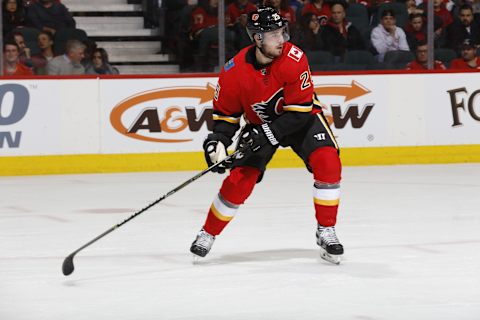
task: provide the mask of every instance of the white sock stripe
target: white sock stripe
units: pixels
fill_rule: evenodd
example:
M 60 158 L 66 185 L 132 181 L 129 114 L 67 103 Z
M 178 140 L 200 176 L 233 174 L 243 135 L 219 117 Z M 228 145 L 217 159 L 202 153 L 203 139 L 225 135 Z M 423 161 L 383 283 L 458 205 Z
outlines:
M 340 183 L 336 183 L 330 184 L 317 181 L 314 182 L 314 187 L 318 189 L 336 189 L 340 188 Z
M 313 197 L 317 199 L 326 200 L 336 200 L 340 198 L 340 188 L 334 189 L 320 189 L 313 187 Z
M 217 194 L 215 198 L 214 197 L 213 205 L 215 208 L 222 216 L 227 217 L 234 217 L 238 209 L 238 205 L 237 207 L 231 207 L 224 203 L 218 194 Z
M 225 205 L 230 208 L 235 209 L 237 209 L 241 206 L 237 205 L 236 205 L 224 199 L 220 193 L 217 194 L 217 195 L 220 201 Z

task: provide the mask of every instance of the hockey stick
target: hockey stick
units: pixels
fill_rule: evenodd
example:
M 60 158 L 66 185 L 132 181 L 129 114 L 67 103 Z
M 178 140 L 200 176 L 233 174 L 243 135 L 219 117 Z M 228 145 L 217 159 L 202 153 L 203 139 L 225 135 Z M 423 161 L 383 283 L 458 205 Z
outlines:
M 167 193 L 139 211 L 135 213 L 128 218 L 122 222 L 114 226 L 73 252 L 64 259 L 62 266 L 62 271 L 65 276 L 67 276 L 74 272 L 74 268 L 73 259 L 76 254 L 105 236 L 128 222 L 139 215 L 160 202 L 166 198 L 172 195 L 209 172 L 221 164 L 234 158 L 241 150 L 237 150 L 231 154 L 221 161 L 216 163 L 192 177 Z

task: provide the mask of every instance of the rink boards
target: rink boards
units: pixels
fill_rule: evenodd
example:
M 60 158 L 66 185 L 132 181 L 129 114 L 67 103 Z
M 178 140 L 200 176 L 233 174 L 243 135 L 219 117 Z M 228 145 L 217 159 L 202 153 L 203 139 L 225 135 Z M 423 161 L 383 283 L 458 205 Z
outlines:
M 212 128 L 212 106 L 217 80 L 214 74 L 203 77 L 151 77 L 91 78 L 0 80 L 0 175 L 101 172 L 195 170 L 205 168 L 201 146 L 204 138 Z M 425 163 L 480 162 L 480 85 L 480 75 L 476 73 L 428 73 L 422 74 L 321 75 L 313 77 L 315 90 L 324 107 L 324 112 L 342 149 L 341 155 L 344 165 L 367 165 Z M 288 148 L 279 151 L 272 161 L 271 167 L 298 167 L 303 165 Z

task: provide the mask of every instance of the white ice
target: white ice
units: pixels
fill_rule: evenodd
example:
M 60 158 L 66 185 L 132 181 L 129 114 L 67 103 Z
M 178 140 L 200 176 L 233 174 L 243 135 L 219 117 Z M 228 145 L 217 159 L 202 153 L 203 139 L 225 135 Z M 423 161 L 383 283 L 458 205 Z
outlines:
M 320 260 L 315 241 L 315 223 L 311 194 L 312 178 L 305 169 L 270 169 L 232 222 L 217 239 L 211 252 L 201 263 L 194 265 L 188 248 L 205 219 L 207 210 L 224 177 L 214 174 L 208 174 L 150 209 L 79 253 L 74 260 L 76 270 L 66 278 L 61 271 L 62 260 L 73 251 L 169 191 L 196 173 L 189 172 L 0 177 L 0 320 L 61 320 L 240 319 L 385 319 L 480 320 L 480 164 L 442 165 L 359 167 L 344 167 L 341 205 L 336 231 L 345 248 L 344 259 L 339 267 Z

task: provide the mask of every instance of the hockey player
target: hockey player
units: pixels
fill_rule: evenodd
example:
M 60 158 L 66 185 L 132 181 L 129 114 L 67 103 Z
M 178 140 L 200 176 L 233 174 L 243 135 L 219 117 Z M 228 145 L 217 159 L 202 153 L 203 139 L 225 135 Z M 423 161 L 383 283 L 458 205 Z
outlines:
M 222 160 L 227 156 L 226 149 L 232 142 L 233 137 L 240 127 L 240 118 L 243 116 L 247 123 L 241 134 L 240 142 L 237 147 L 242 151 L 231 164 L 221 163 L 216 171 L 223 173 L 230 166 L 231 171 L 224 181 L 209 210 L 205 223 L 189 249 L 194 254 L 201 257 L 207 256 L 215 239 L 232 219 L 239 208 L 250 195 L 256 183 L 260 182 L 266 167 L 279 146 L 290 146 L 293 150 L 305 163 L 314 178 L 313 196 L 317 226 L 316 235 L 322 258 L 338 264 L 343 253 L 343 247 L 336 236 L 335 228 L 340 192 L 341 166 L 338 146 L 318 103 L 314 96 L 314 89 L 306 56 L 300 49 L 288 42 L 289 38 L 287 22 L 273 7 L 261 7 L 256 11 L 251 13 L 248 18 L 247 31 L 253 42 L 252 46 L 245 48 L 224 65 L 220 75 L 213 102 L 213 133 L 209 134 L 203 144 L 206 160 L 209 166 Z

